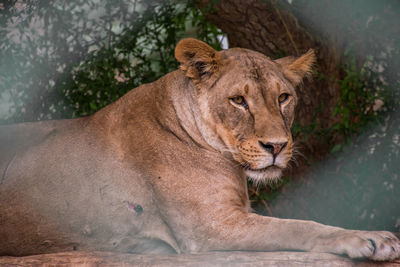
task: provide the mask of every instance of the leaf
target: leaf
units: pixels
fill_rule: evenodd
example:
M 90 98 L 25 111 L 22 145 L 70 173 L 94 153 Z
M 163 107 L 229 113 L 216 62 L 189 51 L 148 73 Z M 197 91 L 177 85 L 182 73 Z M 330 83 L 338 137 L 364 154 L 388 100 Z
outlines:
M 340 151 L 342 147 L 342 144 L 338 144 L 334 146 L 333 147 L 330 152 L 333 153 Z

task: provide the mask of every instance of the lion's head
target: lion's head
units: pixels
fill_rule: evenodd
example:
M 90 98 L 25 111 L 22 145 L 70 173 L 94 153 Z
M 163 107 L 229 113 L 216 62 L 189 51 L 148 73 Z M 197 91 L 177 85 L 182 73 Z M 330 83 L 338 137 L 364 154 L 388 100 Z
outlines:
M 315 58 L 313 51 L 311 50 L 299 58 L 289 57 L 276 60 L 271 60 L 262 54 L 249 50 L 236 48 L 217 52 L 206 44 L 195 39 L 184 39 L 177 44 L 175 55 L 187 77 L 191 79 L 195 85 L 197 100 L 202 122 L 201 129 L 203 135 L 209 144 L 223 153 L 228 154 L 242 166 L 247 176 L 257 182 L 278 178 L 292 157 L 293 149 L 293 141 L 290 130 L 294 117 L 294 112 L 297 99 L 295 88 L 310 71 Z

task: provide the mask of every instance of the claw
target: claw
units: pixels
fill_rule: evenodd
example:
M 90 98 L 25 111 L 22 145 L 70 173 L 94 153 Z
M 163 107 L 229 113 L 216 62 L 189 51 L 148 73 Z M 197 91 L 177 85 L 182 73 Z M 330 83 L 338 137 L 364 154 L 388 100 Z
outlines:
M 374 240 L 372 239 L 368 239 L 368 240 L 371 244 L 373 247 L 373 254 L 375 254 L 376 248 L 376 244 Z

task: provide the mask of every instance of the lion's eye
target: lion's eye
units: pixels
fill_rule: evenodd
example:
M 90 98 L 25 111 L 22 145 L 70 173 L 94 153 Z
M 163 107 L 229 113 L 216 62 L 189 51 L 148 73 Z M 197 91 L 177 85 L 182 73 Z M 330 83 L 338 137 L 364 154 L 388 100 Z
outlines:
M 278 100 L 280 104 L 284 102 L 288 99 L 289 95 L 286 93 L 284 93 L 280 95 L 278 99 Z
M 234 103 L 234 104 L 242 106 L 246 108 L 247 110 L 248 106 L 248 105 L 244 97 L 242 96 L 235 96 L 229 99 Z

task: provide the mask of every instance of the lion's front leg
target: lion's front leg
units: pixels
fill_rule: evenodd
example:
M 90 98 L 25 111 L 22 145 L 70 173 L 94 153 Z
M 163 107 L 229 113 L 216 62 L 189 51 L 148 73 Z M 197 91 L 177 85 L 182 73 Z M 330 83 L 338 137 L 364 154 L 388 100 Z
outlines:
M 213 249 L 264 250 L 297 250 L 323 252 L 348 255 L 351 258 L 367 258 L 375 260 L 391 260 L 400 257 L 400 242 L 392 233 L 383 231 L 379 232 L 346 230 L 341 228 L 329 226 L 310 221 L 282 219 L 261 216 L 249 213 L 241 213 L 224 220 L 220 225 L 221 229 L 215 229 L 214 235 L 218 240 L 214 239 L 212 245 Z

